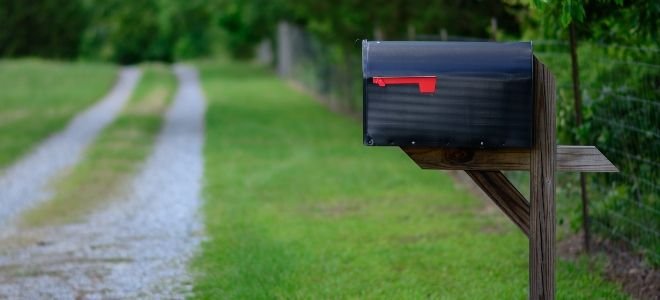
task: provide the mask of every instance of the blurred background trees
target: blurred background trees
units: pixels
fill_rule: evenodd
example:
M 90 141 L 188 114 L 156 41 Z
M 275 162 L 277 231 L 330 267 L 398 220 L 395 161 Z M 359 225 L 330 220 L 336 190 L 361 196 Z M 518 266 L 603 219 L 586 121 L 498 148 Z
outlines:
M 89 23 L 83 4 L 79 1 L 47 0 L 36 1 L 0 0 L 0 56 L 31 56 L 73 58 L 79 54 L 78 47 L 81 41 L 82 31 Z
M 658 15 L 660 11 L 660 2 L 651 0 L 628 1 L 620 0 L 571 0 L 555 1 L 533 0 L 422 0 L 412 3 L 404 0 L 376 1 L 341 0 L 336 1 L 240 0 L 181 1 L 173 0 L 138 0 L 134 1 L 112 0 L 0 0 L 0 56 L 36 56 L 66 58 L 81 57 L 129 63 L 145 60 L 171 60 L 207 55 L 215 46 L 222 45 L 233 57 L 250 58 L 254 53 L 254 48 L 262 39 L 273 36 L 278 21 L 285 20 L 303 27 L 325 42 L 336 45 L 343 49 L 353 49 L 356 39 L 373 39 L 376 32 L 386 39 L 407 39 L 411 32 L 419 34 L 438 34 L 444 30 L 456 36 L 491 39 L 496 37 L 514 39 L 534 37 L 554 38 L 566 36 L 566 26 L 576 21 L 580 38 L 608 42 L 654 44 L 658 36 Z M 497 32 L 492 32 L 495 19 Z
M 31 56 L 72 59 L 79 58 L 112 61 L 127 64 L 143 61 L 172 61 L 176 59 L 196 57 L 208 54 L 211 49 L 211 40 L 208 33 L 215 27 L 212 23 L 217 16 L 213 6 L 202 0 L 179 1 L 171 0 L 140 0 L 134 1 L 112 0 L 37 0 L 33 1 L 11 0 L 0 0 L 0 56 L 10 57 Z

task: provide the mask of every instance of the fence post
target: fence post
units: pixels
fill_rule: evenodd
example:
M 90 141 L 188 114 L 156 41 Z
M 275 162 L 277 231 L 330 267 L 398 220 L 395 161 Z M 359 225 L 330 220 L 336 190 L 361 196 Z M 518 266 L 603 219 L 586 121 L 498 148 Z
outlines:
M 283 77 L 287 77 L 291 76 L 293 57 L 292 48 L 291 27 L 288 23 L 284 21 L 279 21 L 277 28 L 277 55 L 278 59 L 277 62 L 277 66 L 278 74 Z
M 491 28 L 490 27 L 492 37 L 491 37 L 493 41 L 496 41 L 497 39 L 497 27 L 498 29 L 497 19 L 494 17 L 492 17 L 490 22 Z
M 384 33 L 381 27 L 380 26 L 376 26 L 374 29 L 374 40 L 379 41 L 385 40 L 384 39 Z
M 415 27 L 411 24 L 409 24 L 407 28 L 407 36 L 408 40 L 413 41 L 416 39 L 416 32 Z
M 273 60 L 273 53 L 271 41 L 270 39 L 264 39 L 259 44 L 257 48 L 257 60 L 259 63 L 267 65 L 272 66 Z
M 440 37 L 442 41 L 447 41 L 448 39 L 448 34 L 446 29 L 444 28 L 443 27 L 440 31 Z

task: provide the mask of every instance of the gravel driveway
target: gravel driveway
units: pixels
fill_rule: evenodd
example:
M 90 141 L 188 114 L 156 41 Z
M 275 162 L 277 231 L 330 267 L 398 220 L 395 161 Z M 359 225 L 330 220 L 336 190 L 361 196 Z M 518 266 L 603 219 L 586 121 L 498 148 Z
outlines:
M 0 226 L 11 222 L 14 217 L 19 216 L 22 212 L 41 201 L 48 199 L 52 195 L 48 185 L 54 177 L 64 170 L 73 166 L 79 161 L 83 152 L 103 128 L 112 122 L 129 98 L 140 77 L 140 71 L 136 68 L 124 68 L 120 73 L 118 81 L 106 97 L 90 108 L 76 116 L 63 131 L 52 136 L 46 140 L 37 148 L 25 157 L 8 168 L 5 173 L 0 176 Z
M 176 299 L 185 297 L 191 290 L 191 277 L 186 268 L 201 239 L 202 226 L 198 213 L 203 172 L 203 159 L 204 119 L 205 103 L 195 69 L 178 65 L 175 69 L 180 85 L 174 101 L 166 114 L 163 129 L 156 142 L 153 152 L 124 195 L 120 198 L 108 202 L 108 206 L 79 223 L 47 228 L 26 230 L 11 229 L 0 242 L 0 297 L 35 299 L 98 299 L 137 298 Z

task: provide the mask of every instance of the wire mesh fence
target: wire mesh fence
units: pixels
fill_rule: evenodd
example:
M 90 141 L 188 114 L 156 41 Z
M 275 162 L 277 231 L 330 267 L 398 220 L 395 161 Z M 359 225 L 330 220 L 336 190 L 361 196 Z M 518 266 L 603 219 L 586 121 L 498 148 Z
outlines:
M 634 250 L 642 253 L 650 264 L 657 267 L 660 263 L 660 211 L 658 173 L 660 162 L 660 125 L 658 118 L 660 111 L 660 58 L 660 50 L 654 48 L 601 44 L 595 43 L 581 45 L 578 50 L 580 76 L 582 83 L 580 91 L 584 100 L 584 124 L 579 127 L 575 126 L 574 118 L 572 84 L 570 74 L 569 44 L 561 41 L 537 41 L 535 45 L 535 53 L 548 63 L 558 79 L 558 120 L 561 143 L 595 144 L 619 169 L 620 173 L 588 175 L 588 196 L 590 200 L 590 229 L 599 236 L 622 242 Z M 577 212 L 580 204 L 578 176 L 563 176 L 558 179 L 564 199 L 559 199 L 574 224 L 582 222 L 581 217 Z
M 360 115 L 362 107 L 361 57 L 357 54 L 361 44 L 356 42 L 356 51 L 352 53 L 343 53 L 339 48 L 323 44 L 321 41 L 299 27 L 285 23 L 280 23 L 278 33 L 278 68 L 280 75 L 291 79 L 317 94 L 331 106 L 346 113 L 354 115 Z M 281 44 L 286 41 L 287 45 Z
M 660 163 L 660 125 L 658 118 L 660 111 L 660 50 L 655 48 L 589 43 L 580 45 L 578 52 L 584 120 L 581 126 L 576 126 L 571 74 L 570 48 L 568 42 L 552 40 L 533 40 L 535 54 L 552 70 L 557 79 L 558 96 L 557 119 L 559 144 L 596 145 L 619 169 L 621 173 L 607 174 L 591 174 L 587 176 L 587 187 L 590 215 L 590 229 L 600 238 L 621 242 L 630 249 L 642 254 L 653 267 L 660 265 L 660 210 L 658 170 Z M 362 107 L 362 86 L 359 42 L 352 53 L 344 53 L 323 43 L 300 28 L 289 25 L 287 40 L 290 47 L 290 66 L 286 76 L 318 94 L 330 104 L 352 114 L 360 115 Z M 582 225 L 582 207 L 579 174 L 560 173 L 557 179 L 557 206 L 560 225 L 577 231 Z M 486 41 L 481 39 L 443 35 L 416 35 L 415 40 Z M 515 172 L 512 179 L 525 193 L 528 177 L 522 172 Z

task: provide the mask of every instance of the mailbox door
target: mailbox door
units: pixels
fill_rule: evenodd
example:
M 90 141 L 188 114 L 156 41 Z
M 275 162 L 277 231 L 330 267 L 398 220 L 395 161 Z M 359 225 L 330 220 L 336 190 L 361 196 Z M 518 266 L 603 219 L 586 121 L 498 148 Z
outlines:
M 530 43 L 439 42 L 363 42 L 364 127 L 364 142 L 368 145 L 452 147 L 450 148 L 527 148 L 531 146 L 532 106 L 532 52 Z

